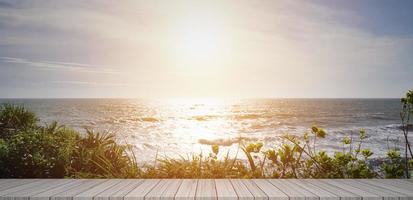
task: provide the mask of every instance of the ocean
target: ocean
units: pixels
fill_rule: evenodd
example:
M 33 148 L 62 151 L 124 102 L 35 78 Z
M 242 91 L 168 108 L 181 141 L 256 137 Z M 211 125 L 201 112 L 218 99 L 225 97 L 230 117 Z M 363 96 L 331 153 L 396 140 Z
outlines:
M 329 152 L 341 151 L 343 147 L 341 141 L 344 136 L 352 136 L 357 139 L 359 129 L 364 128 L 368 136 L 363 145 L 364 148 L 370 148 L 374 153 L 373 157 L 379 157 L 384 156 L 388 148 L 402 145 L 403 141 L 399 114 L 400 110 L 400 99 L 245 99 L 241 100 L 205 99 L 179 99 L 157 100 L 131 99 L 0 99 L 0 103 L 11 103 L 23 105 L 37 114 L 43 124 L 55 121 L 83 132 L 87 129 L 93 129 L 97 131 L 110 131 L 116 134 L 120 142 L 134 145 L 138 161 L 152 161 L 156 155 L 170 157 L 189 156 L 193 153 L 209 154 L 210 150 L 210 144 L 218 144 L 222 146 L 220 155 L 224 156 L 228 150 L 230 155 L 235 155 L 241 139 L 244 143 L 257 141 L 265 143 L 263 149 L 278 147 L 281 142 L 280 136 L 286 133 L 301 135 L 305 132 L 309 132 L 312 125 L 317 125 L 327 130 L 327 137 L 319 141 L 317 149 L 325 149 Z

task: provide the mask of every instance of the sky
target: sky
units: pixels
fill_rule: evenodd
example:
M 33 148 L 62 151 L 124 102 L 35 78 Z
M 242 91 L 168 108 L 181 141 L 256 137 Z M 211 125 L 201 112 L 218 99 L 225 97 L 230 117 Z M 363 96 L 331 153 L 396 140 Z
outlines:
M 262 0 L 258 1 L 236 0 L 185 1 L 151 0 L 102 1 L 42 0 L 36 1 L 0 0 L 0 98 L 203 98 L 209 97 L 228 98 L 397 98 L 413 87 L 413 0 L 390 1 L 384 0 L 337 0 L 293 1 Z

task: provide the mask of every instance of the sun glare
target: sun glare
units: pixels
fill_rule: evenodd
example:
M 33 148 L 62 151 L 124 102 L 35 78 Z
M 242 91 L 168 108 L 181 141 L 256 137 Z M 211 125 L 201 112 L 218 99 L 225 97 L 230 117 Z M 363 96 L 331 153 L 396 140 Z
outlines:
M 171 46 L 174 59 L 178 61 L 178 65 L 193 66 L 209 66 L 221 62 L 223 57 L 223 54 L 227 48 L 224 31 L 215 26 L 210 26 L 202 24 L 196 25 L 191 24 L 193 23 L 187 23 L 183 27 L 177 28 L 173 35 L 170 39 L 172 44 Z
M 219 42 L 217 37 L 212 30 L 205 30 L 195 29 L 193 30 L 189 30 L 184 35 L 182 39 L 185 40 L 180 47 L 180 49 L 184 55 L 191 59 L 195 60 L 204 61 L 208 59 L 212 59 L 213 55 L 219 50 L 218 45 L 219 47 Z

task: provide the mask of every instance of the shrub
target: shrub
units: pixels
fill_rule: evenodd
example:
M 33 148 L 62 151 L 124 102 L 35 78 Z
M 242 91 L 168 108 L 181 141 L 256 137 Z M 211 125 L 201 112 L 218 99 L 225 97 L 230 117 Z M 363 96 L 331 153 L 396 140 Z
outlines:
M 61 127 L 56 127 L 55 124 L 42 128 L 22 130 L 14 133 L 6 140 L 0 142 L 0 177 L 27 178 L 34 178 L 39 177 L 46 178 L 53 177 L 60 178 L 65 176 L 68 171 L 68 166 L 70 166 L 70 157 L 71 153 L 74 149 L 75 139 L 76 133 L 69 129 Z
M 29 111 L 22 106 L 19 106 L 11 104 L 4 104 L 0 106 L 0 138 L 4 139 L 10 137 L 13 133 L 17 133 L 20 131 L 32 129 L 37 127 L 38 118 L 36 117 L 34 113 Z
M 72 156 L 71 170 L 70 175 L 73 177 L 89 178 L 93 177 L 120 178 L 126 178 L 137 177 L 139 173 L 139 169 L 132 151 L 128 145 L 120 145 L 116 142 L 114 134 L 108 133 L 93 132 L 92 130 L 87 130 L 85 137 L 78 137 L 75 149 Z M 129 152 L 133 154 L 128 154 Z
M 38 120 L 35 114 L 20 106 L 5 104 L 0 107 L 0 177 L 5 178 L 44 178 L 81 177 L 137 177 L 139 172 L 133 153 L 128 145 L 121 145 L 116 142 L 113 134 L 104 134 L 88 131 L 85 137 L 72 129 L 60 126 L 55 122 L 41 127 L 37 124 Z

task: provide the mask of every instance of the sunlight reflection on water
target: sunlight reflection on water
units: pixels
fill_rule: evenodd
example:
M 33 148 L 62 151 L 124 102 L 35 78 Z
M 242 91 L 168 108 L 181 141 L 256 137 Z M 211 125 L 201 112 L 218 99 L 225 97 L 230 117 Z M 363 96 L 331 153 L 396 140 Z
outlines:
M 318 124 L 327 130 L 329 134 L 326 139 L 320 142 L 320 146 L 332 150 L 341 148 L 340 142 L 343 136 L 357 133 L 360 128 L 365 128 L 370 137 L 366 140 L 366 147 L 375 150 L 375 156 L 383 155 L 387 146 L 387 137 L 394 139 L 401 135 L 399 124 L 399 100 L 395 99 L 252 99 L 248 100 L 224 99 L 180 99 L 158 100 L 123 99 L 23 99 L 13 100 L 7 99 L 0 102 L 13 102 L 25 105 L 37 113 L 43 122 L 57 121 L 82 131 L 86 128 L 115 131 L 118 136 L 119 140 L 136 145 L 136 152 L 139 160 L 152 160 L 158 151 L 161 156 L 175 157 L 192 153 L 201 153 L 207 154 L 211 151 L 209 144 L 215 143 L 224 146 L 221 152 L 231 151 L 230 156 L 235 154 L 241 138 L 246 141 L 259 141 L 264 142 L 266 148 L 277 146 L 280 141 L 277 137 L 284 133 L 301 134 L 306 131 L 314 124 Z

